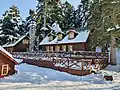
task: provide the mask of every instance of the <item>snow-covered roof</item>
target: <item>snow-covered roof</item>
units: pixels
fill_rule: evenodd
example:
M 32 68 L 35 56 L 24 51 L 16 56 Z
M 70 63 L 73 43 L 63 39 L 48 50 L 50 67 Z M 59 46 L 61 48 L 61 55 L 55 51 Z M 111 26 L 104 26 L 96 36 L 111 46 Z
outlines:
M 49 43 L 49 37 L 47 35 L 42 41 L 41 43 L 40 41 L 40 45 L 43 45 Z
M 0 51 L 1 51 L 8 56 L 9 56 L 9 57 L 13 62 L 17 63 L 10 53 L 5 50 L 1 45 L 0 47 Z
M 68 39 L 68 36 L 70 35 L 68 35 L 61 41 L 58 43 L 73 43 L 86 42 L 88 38 L 89 34 L 89 31 L 85 30 L 87 31 L 82 31 L 79 33 L 78 34 L 74 39 Z
M 50 41 L 49 42 L 49 37 L 47 36 L 44 38 L 40 44 L 40 45 L 44 45 L 57 44 L 61 44 L 74 43 L 86 42 L 86 41 L 88 38 L 90 32 L 86 30 L 84 31 L 79 32 L 77 36 L 73 39 L 69 39 L 67 34 L 61 41 L 58 41 L 58 35 L 54 40 Z
M 11 47 L 16 45 L 27 36 L 28 32 L 26 35 L 24 35 L 17 40 L 16 42 L 8 44 L 8 43 L 2 46 L 5 47 Z
M 5 50 L 1 45 L 0 47 L 1 52 L 2 51 L 10 57 L 13 58 L 11 54 Z

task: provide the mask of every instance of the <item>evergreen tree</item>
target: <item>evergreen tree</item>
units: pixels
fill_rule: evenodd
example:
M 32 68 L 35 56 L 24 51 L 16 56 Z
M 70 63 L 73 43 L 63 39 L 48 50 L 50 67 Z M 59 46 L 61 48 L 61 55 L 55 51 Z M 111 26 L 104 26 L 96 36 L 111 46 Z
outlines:
M 77 10 L 76 11 L 76 15 L 75 26 L 76 28 L 83 27 L 87 27 L 87 23 L 88 25 L 87 21 L 89 17 L 90 14 L 89 9 L 91 4 L 90 0 L 81 0 L 80 5 L 79 5 Z
M 36 15 L 34 10 L 30 9 L 29 11 L 29 15 L 30 16 L 26 17 L 26 22 L 25 20 L 23 24 L 25 25 L 23 25 L 26 30 L 29 31 L 29 26 L 31 22 L 31 21 L 36 20 Z
M 36 16 L 37 28 L 37 34 L 40 35 L 41 38 L 45 37 L 51 30 L 52 29 L 51 26 L 56 20 L 60 25 L 61 26 L 62 26 L 63 16 L 62 6 L 61 5 L 59 0 L 38 0 L 38 3 L 36 11 L 37 12 Z
M 64 30 L 67 30 L 71 28 L 76 28 L 75 25 L 76 20 L 75 22 L 76 18 L 75 14 L 76 16 L 75 9 L 67 0 L 63 5 L 64 18 L 63 16 L 64 20 L 62 22 L 62 27 L 60 27 Z
M 120 1 L 118 0 L 97 0 L 99 1 L 93 0 L 93 2 L 91 6 L 90 11 L 91 15 L 89 21 L 88 19 L 89 25 L 89 29 L 90 29 L 92 33 L 91 32 L 91 36 L 93 40 L 91 40 L 93 45 L 94 42 L 93 48 L 94 47 L 100 45 L 103 47 L 104 45 L 104 47 L 109 44 L 111 49 L 110 52 L 111 65 L 112 64 L 116 64 L 116 47 L 117 43 L 116 41 L 117 37 L 119 40 L 120 34 L 120 27 L 119 29 L 120 23 L 120 16 L 119 18 L 120 12 Z
M 2 22 L 0 31 L 1 33 L 0 32 L 1 36 L 0 38 L 1 42 L 0 40 L 1 44 L 1 45 L 5 44 L 5 43 L 13 41 L 13 39 L 17 39 L 19 37 L 24 34 L 24 31 L 22 27 L 19 31 L 19 29 L 21 26 L 20 27 L 21 21 L 19 9 L 15 6 L 13 4 L 12 8 L 11 6 L 9 11 L 8 9 L 3 15 L 3 19 L 1 20 Z

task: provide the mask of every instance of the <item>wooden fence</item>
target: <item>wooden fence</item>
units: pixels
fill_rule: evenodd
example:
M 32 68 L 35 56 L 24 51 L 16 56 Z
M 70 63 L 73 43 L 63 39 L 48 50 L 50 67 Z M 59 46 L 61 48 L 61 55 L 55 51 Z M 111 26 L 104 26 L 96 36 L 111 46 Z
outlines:
M 67 72 L 72 74 L 79 75 L 85 75 L 89 74 L 92 67 L 96 68 L 97 69 L 101 69 L 105 68 L 108 64 L 108 53 L 99 52 L 83 51 L 75 51 L 73 52 L 41 52 L 37 53 L 21 52 L 14 52 L 10 54 L 12 54 L 14 58 L 20 58 L 24 59 L 24 62 L 29 64 L 33 64 L 39 66 L 46 67 L 54 69 L 61 71 Z

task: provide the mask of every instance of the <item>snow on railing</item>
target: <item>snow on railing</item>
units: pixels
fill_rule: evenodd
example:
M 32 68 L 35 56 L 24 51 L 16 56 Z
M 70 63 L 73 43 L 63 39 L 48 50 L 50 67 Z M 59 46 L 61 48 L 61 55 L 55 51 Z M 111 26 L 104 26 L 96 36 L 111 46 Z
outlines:
M 99 52 L 85 51 L 80 51 L 68 52 L 64 52 L 60 51 L 62 52 L 38 52 L 40 53 L 36 52 L 32 53 L 26 52 L 13 52 L 11 53 L 15 59 L 16 58 L 27 59 L 33 60 L 37 60 L 52 61 L 50 62 L 54 65 L 52 66 L 59 67 L 63 67 L 68 69 L 83 70 L 88 70 L 92 69 L 93 65 L 96 68 L 95 66 L 97 65 L 101 69 L 107 66 L 105 65 L 108 65 L 108 53 Z
M 76 58 L 91 59 L 108 59 L 108 53 L 99 52 L 85 51 L 80 51 L 66 52 L 60 51 L 62 52 L 38 52 L 40 53 L 36 52 L 32 53 L 26 52 L 14 52 L 10 53 L 12 54 L 14 58 L 22 58 L 33 59 L 37 59 L 38 60 L 44 57 L 45 59 L 45 57 L 48 58 L 53 57 L 57 57 L 62 58 L 60 57 L 64 58 L 62 57 L 67 58 Z

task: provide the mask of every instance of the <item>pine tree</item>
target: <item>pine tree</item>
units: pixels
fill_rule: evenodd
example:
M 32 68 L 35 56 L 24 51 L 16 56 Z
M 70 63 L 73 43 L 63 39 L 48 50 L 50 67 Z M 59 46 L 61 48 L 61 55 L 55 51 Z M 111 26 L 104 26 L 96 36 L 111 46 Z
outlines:
M 20 27 L 21 22 L 20 13 L 18 8 L 14 5 L 11 7 L 10 6 L 10 10 L 7 10 L 3 15 L 3 19 L 1 20 L 2 22 L 0 31 L 1 33 L 0 32 L 1 36 L 0 38 L 1 42 L 0 40 L 1 44 L 1 45 L 6 44 L 4 43 L 10 42 L 14 39 L 16 39 L 25 33 L 24 32 L 23 28 L 22 27 L 19 31 L 19 29 L 21 26 Z
M 88 25 L 87 21 L 89 17 L 90 14 L 89 9 L 91 4 L 90 0 L 81 0 L 80 4 L 79 5 L 77 10 L 76 11 L 76 17 L 75 26 L 76 28 L 83 27 L 87 27 L 87 23 Z
M 26 21 L 23 22 L 24 25 L 23 25 L 26 30 L 29 31 L 29 26 L 31 22 L 31 21 L 36 20 L 36 15 L 34 10 L 30 9 L 29 11 L 29 15 L 30 16 L 26 17 Z
M 63 13 L 60 1 L 58 0 L 38 0 L 38 3 L 36 11 L 37 14 L 36 15 L 37 28 L 37 32 L 40 36 L 42 38 L 46 36 L 51 30 L 51 26 L 56 20 L 60 25 L 61 27 L 62 25 L 63 17 Z M 44 29 L 46 30 L 43 30 Z
M 62 27 L 60 27 L 64 30 L 67 30 L 71 28 L 76 28 L 75 25 L 76 20 L 75 22 L 76 18 L 75 13 L 76 15 L 75 10 L 75 9 L 67 0 L 64 4 L 63 2 L 63 6 L 64 18 L 63 16 L 64 20 L 62 22 Z
M 120 13 L 120 9 L 119 4 L 120 6 L 120 1 L 118 0 L 97 0 L 99 1 L 93 0 L 93 2 L 90 9 L 91 16 L 89 20 L 88 19 L 89 27 L 92 33 L 91 34 L 92 39 L 93 37 L 92 44 L 94 43 L 93 47 L 97 46 L 98 45 L 104 46 L 104 47 L 108 44 L 110 45 L 111 51 L 110 49 L 110 54 L 111 64 L 116 64 L 116 47 L 117 43 L 116 41 L 117 37 L 119 40 L 120 31 L 120 27 L 119 29 L 120 23 L 120 16 L 119 18 Z

